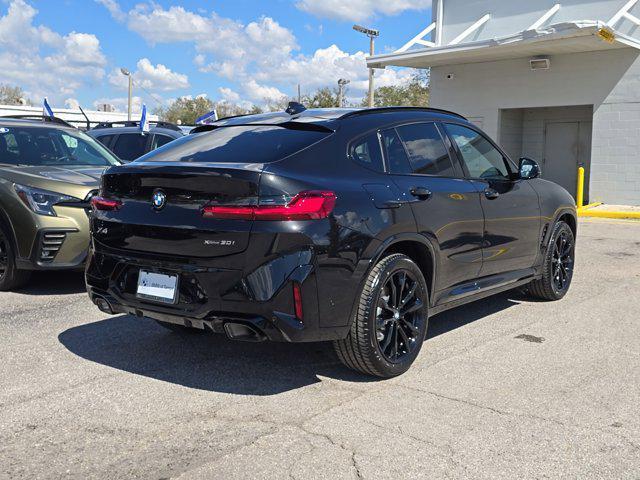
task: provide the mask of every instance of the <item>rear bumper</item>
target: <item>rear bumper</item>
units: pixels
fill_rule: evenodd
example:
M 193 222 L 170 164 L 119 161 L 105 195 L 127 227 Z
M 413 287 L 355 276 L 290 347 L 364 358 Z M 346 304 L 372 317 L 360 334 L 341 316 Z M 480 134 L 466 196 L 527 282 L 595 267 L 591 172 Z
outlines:
M 87 291 L 92 301 L 108 314 L 124 314 L 223 333 L 233 339 L 246 340 L 265 340 L 287 342 L 311 342 L 345 338 L 349 327 L 323 327 L 319 315 L 316 275 L 310 251 L 295 252 L 272 259 L 252 272 L 215 267 L 172 260 L 120 252 L 101 247 L 89 253 L 86 272 Z M 138 274 L 141 268 L 179 276 L 179 296 L 177 305 L 166 305 L 147 301 L 136 296 Z M 303 319 L 296 318 L 293 296 L 293 282 L 300 284 L 302 296 Z

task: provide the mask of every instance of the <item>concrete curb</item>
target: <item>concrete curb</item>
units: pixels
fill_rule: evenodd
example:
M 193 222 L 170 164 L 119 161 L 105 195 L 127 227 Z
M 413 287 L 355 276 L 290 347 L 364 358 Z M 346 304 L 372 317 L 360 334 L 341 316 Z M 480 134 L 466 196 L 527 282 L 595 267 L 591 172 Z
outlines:
M 640 219 L 640 211 L 626 211 L 604 210 L 598 210 L 594 209 L 603 203 L 594 203 L 578 208 L 577 213 L 579 217 L 603 218 L 618 219 Z

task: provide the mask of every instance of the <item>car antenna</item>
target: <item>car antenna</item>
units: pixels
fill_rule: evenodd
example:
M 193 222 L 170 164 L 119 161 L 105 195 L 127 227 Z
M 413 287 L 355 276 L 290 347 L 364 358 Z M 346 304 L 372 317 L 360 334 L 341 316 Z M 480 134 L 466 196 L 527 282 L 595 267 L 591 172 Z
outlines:
M 88 117 L 80 105 L 78 105 L 78 107 L 81 112 L 85 118 L 86 119 L 87 131 L 91 129 L 90 125 L 90 121 Z
M 293 102 L 289 102 L 288 106 L 285 111 L 288 114 L 293 116 L 301 113 L 305 111 L 306 107 L 300 103 L 291 101 Z

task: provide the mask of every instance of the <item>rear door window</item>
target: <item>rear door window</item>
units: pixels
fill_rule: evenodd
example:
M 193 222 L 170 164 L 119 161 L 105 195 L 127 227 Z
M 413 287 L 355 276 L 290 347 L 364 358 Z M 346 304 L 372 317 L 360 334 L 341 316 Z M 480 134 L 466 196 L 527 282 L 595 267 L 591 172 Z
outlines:
M 95 137 L 100 143 L 107 147 L 109 147 L 115 135 L 101 135 Z
M 290 128 L 268 125 L 237 125 L 219 127 L 214 130 L 189 135 L 175 140 L 164 148 L 152 151 L 143 157 L 140 161 L 153 162 L 178 162 L 249 163 L 268 163 L 278 161 L 307 147 L 329 136 L 332 132 L 294 128 Z
M 380 172 L 384 172 L 383 158 L 377 133 L 374 132 L 369 135 L 354 142 L 350 148 L 350 157 L 357 163 L 369 169 Z
M 404 146 L 396 130 L 392 128 L 381 132 L 381 138 L 387 162 L 388 168 L 390 173 L 399 174 L 409 174 L 413 172 Z
M 446 147 L 440 134 L 434 123 L 416 123 L 397 127 L 397 130 L 404 143 L 409 159 L 413 173 L 418 174 L 437 176 L 451 177 L 455 177 L 455 171 Z
M 175 139 L 167 135 L 159 134 L 154 134 L 151 147 L 150 150 L 154 150 L 161 147 L 174 140 Z
M 113 151 L 121 160 L 132 161 L 145 154 L 148 136 L 137 133 L 127 133 L 125 134 L 120 134 L 117 139 L 112 149 Z

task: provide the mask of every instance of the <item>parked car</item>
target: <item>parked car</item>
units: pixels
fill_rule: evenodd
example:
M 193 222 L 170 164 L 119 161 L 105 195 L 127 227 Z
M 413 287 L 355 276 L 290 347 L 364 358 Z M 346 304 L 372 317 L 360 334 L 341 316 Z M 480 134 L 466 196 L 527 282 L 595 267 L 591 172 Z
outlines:
M 92 137 L 98 140 L 124 162 L 130 162 L 145 154 L 187 134 L 181 127 L 167 122 L 151 122 L 149 133 L 142 134 L 139 127 L 139 121 L 125 121 L 123 122 L 104 122 L 99 124 L 86 133 Z
M 98 191 L 100 177 L 105 168 L 120 163 L 109 151 L 96 141 L 65 122 L 54 118 L 39 119 L 1 117 L 0 122 L 0 290 L 9 290 L 24 286 L 33 270 L 70 269 L 83 267 L 89 244 L 89 225 L 90 197 Z
M 425 338 L 428 318 L 437 313 L 505 290 L 526 286 L 531 295 L 547 300 L 558 300 L 566 294 L 572 279 L 576 230 L 576 210 L 571 196 L 560 186 L 539 178 L 540 169 L 534 160 L 522 159 L 517 167 L 500 147 L 473 124 L 453 113 L 424 108 L 396 108 L 353 110 L 307 110 L 294 104 L 284 113 L 254 115 L 219 121 L 131 164 L 109 168 L 103 178 L 100 195 L 94 198 L 93 239 L 86 277 L 89 296 L 103 312 L 150 317 L 173 331 L 191 327 L 225 334 L 232 339 L 255 341 L 333 341 L 338 356 L 349 367 L 371 375 L 389 377 L 404 373 L 416 358 Z

